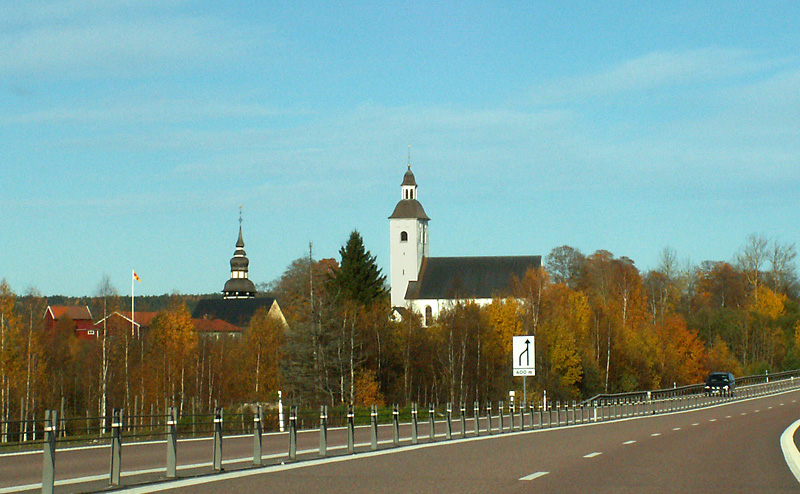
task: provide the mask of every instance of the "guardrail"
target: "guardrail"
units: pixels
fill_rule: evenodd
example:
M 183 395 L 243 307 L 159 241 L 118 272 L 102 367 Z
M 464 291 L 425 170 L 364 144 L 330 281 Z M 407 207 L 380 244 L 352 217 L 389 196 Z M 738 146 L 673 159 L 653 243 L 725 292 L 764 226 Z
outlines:
M 356 410 L 353 406 L 331 410 L 325 405 L 317 412 L 290 407 L 283 436 L 288 443 L 284 453 L 267 457 L 272 462 L 300 461 L 300 457 L 319 458 L 335 454 L 332 449 L 345 450 L 347 454 L 420 443 L 592 423 L 699 408 L 751 397 L 772 394 L 800 387 L 798 372 L 771 375 L 758 380 L 755 375 L 741 379 L 734 393 L 706 396 L 701 385 L 647 392 L 597 396 L 583 402 L 517 403 L 488 403 L 429 405 L 425 407 L 412 406 L 402 410 L 397 406 Z M 252 466 L 257 467 L 265 465 L 261 439 L 267 430 L 278 430 L 280 426 L 277 421 L 278 411 L 255 406 L 251 413 L 226 413 L 219 407 L 214 413 L 180 416 L 176 408 L 170 408 L 165 415 L 126 416 L 121 409 L 115 409 L 108 422 L 102 417 L 97 423 L 111 426 L 90 428 L 89 433 L 101 436 L 110 446 L 109 486 L 121 485 L 121 467 L 125 444 L 145 439 L 164 439 L 166 451 L 165 478 L 177 478 L 178 438 L 191 436 L 210 437 L 213 442 L 211 464 L 214 472 L 222 472 L 222 444 L 226 437 L 252 435 L 253 447 Z M 44 418 L 43 436 L 35 442 L 43 446 L 42 493 L 53 493 L 58 445 L 86 439 L 60 436 L 66 423 L 59 419 L 56 411 L 47 411 Z M 298 433 L 302 431 L 319 433 L 319 447 L 298 451 Z M 330 445 L 329 431 L 346 429 L 346 444 Z M 369 428 L 369 442 L 356 443 L 356 431 L 360 428 L 362 437 Z M 391 426 L 391 437 L 384 431 L 384 440 L 380 442 L 379 431 Z M 339 433 L 340 440 L 344 442 L 344 434 Z

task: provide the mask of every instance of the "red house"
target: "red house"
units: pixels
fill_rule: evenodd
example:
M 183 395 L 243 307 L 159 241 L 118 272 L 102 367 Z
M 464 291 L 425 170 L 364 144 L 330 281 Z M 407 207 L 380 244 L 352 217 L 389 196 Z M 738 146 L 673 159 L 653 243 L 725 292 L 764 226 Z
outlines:
M 71 324 L 76 336 L 80 339 L 92 339 L 97 337 L 91 313 L 88 306 L 48 306 L 44 316 L 44 321 L 45 329 L 50 332 L 54 331 L 59 321 L 65 321 Z

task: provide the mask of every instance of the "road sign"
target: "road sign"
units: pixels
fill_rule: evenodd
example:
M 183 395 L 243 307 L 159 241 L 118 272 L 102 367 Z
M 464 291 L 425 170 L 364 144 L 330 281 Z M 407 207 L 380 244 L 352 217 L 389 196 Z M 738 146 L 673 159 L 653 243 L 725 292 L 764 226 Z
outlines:
M 513 336 L 512 342 L 513 372 L 513 376 L 531 376 L 535 375 L 535 363 L 534 336 Z

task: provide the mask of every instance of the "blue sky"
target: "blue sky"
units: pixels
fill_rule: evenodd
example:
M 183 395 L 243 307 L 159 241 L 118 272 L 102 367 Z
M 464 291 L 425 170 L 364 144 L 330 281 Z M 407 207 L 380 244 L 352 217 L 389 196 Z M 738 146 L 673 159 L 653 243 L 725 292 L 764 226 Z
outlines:
M 0 13 L 0 274 L 18 294 L 33 287 L 45 294 L 92 295 L 106 273 L 121 294 L 130 294 L 130 269 L 141 275 L 136 294 L 219 292 L 227 279 L 237 233 L 240 204 L 251 279 L 258 283 L 274 280 L 313 243 L 315 258 L 332 257 L 356 228 L 388 274 L 388 217 L 398 200 L 409 147 L 422 202 L 430 218 L 432 256 L 544 254 L 565 243 L 589 254 L 601 248 L 632 259 L 641 270 L 654 269 L 665 246 L 674 249 L 681 261 L 730 260 L 752 232 L 789 244 L 800 241 L 800 2 L 211 2 L 135 0 L 0 1 Z

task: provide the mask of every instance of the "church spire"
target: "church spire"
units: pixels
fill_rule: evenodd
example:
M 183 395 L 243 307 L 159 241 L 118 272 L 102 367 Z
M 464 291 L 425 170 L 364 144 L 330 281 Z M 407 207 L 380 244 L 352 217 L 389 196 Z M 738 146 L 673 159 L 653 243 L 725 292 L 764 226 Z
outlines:
M 242 208 L 240 205 L 239 218 L 239 232 L 235 250 L 233 256 L 230 261 L 231 273 L 231 277 L 225 284 L 223 290 L 224 298 L 251 298 L 255 296 L 256 290 L 254 283 L 248 277 L 249 260 L 246 256 L 242 232 Z

